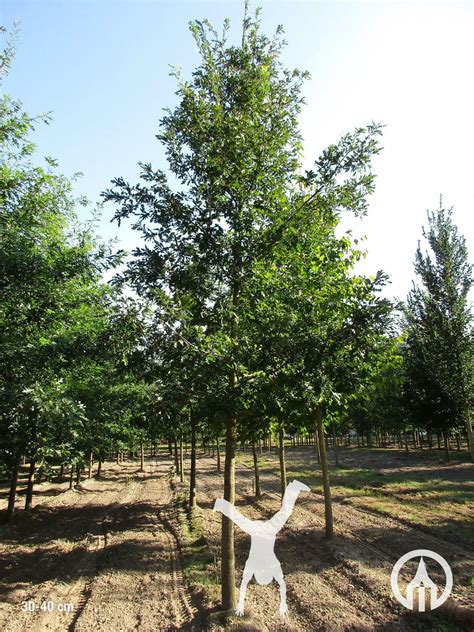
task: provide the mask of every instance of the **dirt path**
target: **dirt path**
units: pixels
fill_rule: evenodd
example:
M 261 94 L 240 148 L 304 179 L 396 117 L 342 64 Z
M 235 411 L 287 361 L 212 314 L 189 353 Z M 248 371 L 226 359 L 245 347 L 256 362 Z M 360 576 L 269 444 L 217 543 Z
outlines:
M 147 462 L 145 474 L 138 472 L 136 462 L 119 467 L 108 463 L 101 479 L 91 479 L 83 483 L 80 491 L 67 491 L 58 496 L 48 497 L 48 502 L 37 507 L 31 516 L 18 516 L 14 526 L 5 529 L 0 550 L 0 595 L 3 602 L 0 606 L 0 629 L 10 632 L 41 631 L 119 631 L 139 630 L 144 632 L 160 630 L 196 629 L 198 617 L 193 607 L 182 577 L 176 540 L 170 527 L 173 506 L 169 475 L 171 463 L 167 458 Z M 36 606 L 33 611 L 22 612 L 22 602 L 29 602 Z M 42 602 L 53 604 L 51 613 L 39 607 Z
M 454 590 L 444 609 L 444 618 L 454 622 L 450 629 L 471 630 L 473 626 L 472 593 L 469 580 L 473 573 L 472 551 L 456 543 L 412 527 L 398 520 L 364 511 L 343 502 L 334 502 L 335 538 L 330 544 L 323 539 L 324 507 L 321 494 L 301 495 L 287 525 L 278 536 L 275 550 L 281 562 L 287 585 L 289 616 L 283 621 L 278 615 L 278 592 L 275 584 L 265 587 L 251 583 L 247 592 L 246 611 L 259 630 L 407 630 L 441 630 L 443 625 L 431 614 L 409 613 L 393 599 L 390 587 L 390 571 L 400 555 L 417 548 L 426 548 L 438 552 L 450 562 L 454 576 Z M 258 503 L 253 496 L 251 470 L 240 466 L 236 468 L 237 486 L 237 503 L 247 517 L 265 519 L 280 508 L 279 481 L 275 476 L 261 472 L 262 485 L 266 492 Z M 197 497 L 205 512 L 206 535 L 212 547 L 219 552 L 220 517 L 212 512 L 210 500 L 222 494 L 222 476 L 215 472 L 215 463 L 212 459 L 200 460 L 199 492 Z M 249 546 L 248 537 L 236 528 L 236 559 L 239 585 Z
M 146 471 L 140 474 L 136 462 L 123 465 L 106 464 L 102 478 L 85 480 L 77 490 L 67 490 L 67 483 L 59 487 L 60 494 L 49 483 L 39 486 L 35 510 L 29 515 L 19 511 L 12 526 L 1 528 L 0 564 L 0 630 L 9 632 L 78 631 L 126 632 L 130 631 L 205 630 L 182 576 L 176 534 L 175 506 L 170 478 L 171 461 L 166 456 L 146 463 Z M 313 494 L 302 494 L 289 521 L 277 538 L 275 550 L 282 566 L 287 586 L 289 615 L 283 618 L 278 614 L 279 596 L 275 582 L 269 586 L 249 585 L 246 602 L 246 615 L 238 630 L 282 632 L 340 632 L 349 630 L 398 631 L 472 630 L 474 618 L 471 603 L 472 549 L 441 532 L 423 530 L 405 520 L 370 512 L 337 497 L 334 503 L 336 537 L 329 543 L 323 538 L 324 506 L 317 489 Z M 389 579 L 392 566 L 401 555 L 416 548 L 429 548 L 446 557 L 454 573 L 454 589 L 441 617 L 408 612 L 392 598 Z M 198 458 L 198 501 L 204 515 L 203 526 L 210 548 L 219 560 L 221 517 L 212 511 L 215 498 L 222 496 L 223 476 L 217 472 L 214 458 Z M 237 466 L 237 504 L 248 518 L 266 519 L 280 508 L 279 480 L 272 472 L 260 472 L 264 496 L 258 501 L 253 497 L 251 469 Z M 250 545 L 248 536 L 236 528 L 237 583 L 238 587 Z M 37 606 L 33 611 L 22 612 L 24 602 Z M 52 604 L 52 613 L 40 608 L 41 603 Z

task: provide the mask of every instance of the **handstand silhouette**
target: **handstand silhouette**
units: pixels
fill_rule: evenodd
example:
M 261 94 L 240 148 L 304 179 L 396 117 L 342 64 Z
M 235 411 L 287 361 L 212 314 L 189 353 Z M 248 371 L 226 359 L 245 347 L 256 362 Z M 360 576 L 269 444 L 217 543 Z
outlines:
M 243 516 L 234 506 L 224 499 L 217 499 L 213 509 L 220 512 L 229 518 L 245 532 L 251 536 L 251 546 L 248 558 L 244 568 L 243 577 L 240 589 L 240 595 L 236 613 L 241 617 L 244 613 L 244 605 L 247 586 L 253 575 L 259 584 L 267 585 L 274 579 L 278 582 L 280 590 L 280 613 L 285 615 L 288 611 L 286 601 L 286 587 L 280 563 L 274 552 L 274 547 L 276 536 L 291 515 L 300 491 L 311 491 L 309 487 L 299 481 L 293 480 L 286 488 L 281 508 L 272 518 L 266 521 L 256 520 L 251 520 Z

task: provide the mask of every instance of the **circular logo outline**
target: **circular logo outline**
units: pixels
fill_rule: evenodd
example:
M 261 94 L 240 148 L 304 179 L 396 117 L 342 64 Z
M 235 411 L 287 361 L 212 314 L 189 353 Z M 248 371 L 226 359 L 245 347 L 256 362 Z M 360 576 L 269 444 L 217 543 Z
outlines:
M 392 593 L 398 601 L 408 609 L 413 609 L 413 604 L 410 608 L 407 598 L 402 595 L 398 585 L 398 576 L 401 569 L 404 564 L 411 559 L 417 557 L 427 557 L 433 559 L 439 563 L 445 573 L 446 581 L 445 587 L 440 597 L 435 600 L 435 604 L 430 610 L 434 610 L 443 604 L 447 599 L 451 593 L 453 585 L 453 578 L 452 571 L 447 561 L 439 554 L 433 551 L 426 549 L 416 549 L 404 554 L 395 564 L 392 569 L 391 576 L 391 583 Z

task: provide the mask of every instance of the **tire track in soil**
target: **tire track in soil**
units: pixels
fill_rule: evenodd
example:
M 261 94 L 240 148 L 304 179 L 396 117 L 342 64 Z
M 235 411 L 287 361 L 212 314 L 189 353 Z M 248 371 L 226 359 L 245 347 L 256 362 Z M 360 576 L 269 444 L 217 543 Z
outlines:
M 154 480 L 144 479 L 140 491 L 140 502 L 153 504 L 153 511 L 147 511 L 141 518 L 139 531 L 127 529 L 114 535 L 108 545 L 112 548 L 121 548 L 121 556 L 127 561 L 127 547 L 133 541 L 143 553 L 143 561 L 134 572 L 127 572 L 126 578 L 111 566 L 93 581 L 86 604 L 70 630 L 84 631 L 92 629 L 117 632 L 121 630 L 160 631 L 192 629 L 193 620 L 197 618 L 198 613 L 192 602 L 181 568 L 179 540 L 170 513 L 174 498 L 170 483 L 170 470 Z M 118 603 L 125 580 L 127 587 L 126 604 Z M 160 554 L 159 559 L 151 558 L 145 552 L 151 547 Z M 130 601 L 130 596 L 133 592 L 134 598 Z
M 39 632 L 43 630 L 74 630 L 74 625 L 85 606 L 90 594 L 90 585 L 94 579 L 94 575 L 99 555 L 104 550 L 107 540 L 107 533 L 87 537 L 87 546 L 69 575 L 72 581 L 67 583 L 56 581 L 52 586 L 48 586 L 47 595 L 41 588 L 29 597 L 37 604 L 50 601 L 56 605 L 73 603 L 74 608 L 72 612 L 62 612 L 37 609 L 34 613 L 27 613 L 24 621 L 18 621 L 21 626 L 19 630 L 35 629 Z M 108 506 L 102 509 L 97 517 L 96 522 L 103 522 L 107 515 L 114 513 L 124 505 L 132 502 L 138 491 L 141 482 L 132 480 L 127 491 L 125 498 L 119 499 L 124 490 L 117 492 L 118 499 L 112 508 Z M 94 499 L 101 494 L 99 490 L 90 497 L 83 507 L 89 507 L 95 504 Z M 26 622 L 30 627 L 26 627 Z
M 50 581 L 46 580 L 22 597 L 19 603 L 26 601 L 32 601 L 38 606 L 43 602 L 50 601 L 50 592 L 55 589 L 62 594 L 67 593 L 70 584 L 60 580 Z M 90 567 L 90 558 L 104 546 L 104 542 L 99 538 L 92 537 L 86 541 L 86 547 L 75 563 L 73 569 L 68 573 L 68 577 L 74 578 L 74 585 L 78 583 L 80 575 L 86 572 Z M 30 629 L 29 624 L 39 625 L 41 620 L 45 620 L 47 613 L 39 608 L 32 612 L 24 613 L 19 611 L 18 619 L 8 621 L 9 626 L 7 632 L 23 632 Z M 63 492 L 45 500 L 43 499 L 34 507 L 49 509 L 48 505 L 53 504 L 58 496 L 58 501 L 51 511 L 68 505 L 67 500 L 78 493 L 77 489 L 68 489 Z M 101 490 L 86 490 L 87 496 L 86 502 L 82 504 L 80 510 L 94 506 L 95 500 L 101 495 Z M 83 549 L 85 544 L 79 543 L 67 552 Z M 85 489 L 83 488 L 78 492 L 80 493 Z M 45 629 L 50 629 L 46 625 Z M 45 597 L 45 593 L 49 594 Z
M 75 629 L 76 624 L 86 606 L 92 591 L 92 584 L 95 579 L 99 558 L 99 554 L 107 547 L 109 536 L 109 530 L 93 539 L 99 541 L 94 550 L 89 563 L 85 569 L 81 569 L 81 575 L 76 583 L 72 588 L 68 595 L 70 600 L 76 594 L 76 604 L 73 615 L 68 623 L 64 622 L 66 624 L 64 628 L 71 632 Z M 114 514 L 112 521 L 112 526 L 117 520 L 118 509 L 122 510 L 129 504 L 131 504 L 137 495 L 142 481 L 133 481 L 131 484 L 131 489 L 127 491 L 126 497 L 116 502 L 114 507 L 104 510 L 101 515 L 101 522 L 112 513 Z M 93 568 L 94 572 L 90 574 L 89 579 L 83 576 L 84 571 Z
M 157 499 L 168 504 L 172 501 L 169 478 L 170 469 L 156 481 L 148 482 L 146 477 L 155 475 L 163 464 L 155 462 L 153 468 L 137 480 L 135 475 L 124 497 L 122 488 L 116 491 L 117 498 L 111 510 L 110 502 L 103 508 L 97 506 L 99 512 L 93 523 L 105 524 L 104 533 L 88 538 L 87 546 L 69 574 L 70 581 L 66 584 L 58 580 L 52 585 L 49 581 L 47 588 L 39 586 L 35 591 L 30 593 L 27 598 L 38 604 L 42 601 L 56 603 L 74 603 L 74 612 L 50 612 L 39 610 L 23 613 L 8 623 L 8 632 L 23 632 L 27 630 L 56 630 L 60 631 L 82 629 L 90 630 L 95 628 L 94 624 L 82 628 L 81 623 L 84 611 L 87 611 L 94 589 L 96 581 L 101 574 L 97 569 L 107 550 L 116 543 L 113 533 L 122 513 L 126 513 L 127 506 L 133 505 L 148 483 L 150 497 L 155 506 Z M 160 625 L 160 630 L 172 630 L 192 620 L 196 610 L 191 606 L 181 569 L 177 536 L 171 528 L 162 524 L 158 515 L 152 515 L 152 522 L 156 534 L 160 532 L 162 541 L 161 550 L 168 558 L 168 573 L 170 581 L 165 576 L 159 584 L 169 586 L 168 594 L 171 598 L 171 606 L 175 615 L 166 627 L 161 627 L 162 621 L 155 622 L 154 627 L 141 626 L 142 619 L 148 619 L 138 612 L 136 629 L 149 630 L 156 630 L 156 622 Z M 98 491 L 88 498 L 88 502 L 81 508 L 94 506 L 94 499 L 101 493 Z M 61 563 L 61 557 L 59 553 L 56 565 Z M 104 479 L 105 487 L 103 491 L 107 491 L 107 480 Z M 63 496 L 59 505 L 66 504 Z M 169 518 L 162 517 L 168 524 Z M 112 629 L 106 625 L 105 630 Z
M 178 595 L 181 608 L 175 607 L 181 622 L 188 622 L 192 620 L 198 611 L 192 604 L 189 595 L 186 583 L 183 576 L 181 564 L 181 549 L 177 532 L 172 519 L 163 508 L 160 508 L 156 518 L 158 527 L 168 542 L 170 559 L 171 574 L 173 581 L 174 592 Z M 171 507 L 173 496 L 169 485 L 169 495 L 166 504 Z

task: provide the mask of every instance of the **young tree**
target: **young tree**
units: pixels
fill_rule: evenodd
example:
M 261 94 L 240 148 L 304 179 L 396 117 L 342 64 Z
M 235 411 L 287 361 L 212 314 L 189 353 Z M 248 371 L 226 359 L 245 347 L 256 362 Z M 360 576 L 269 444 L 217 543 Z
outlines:
M 244 405 L 240 400 L 241 387 L 247 376 L 238 356 L 245 345 L 239 325 L 242 292 L 250 275 L 254 259 L 267 248 L 264 229 L 285 203 L 285 190 L 298 165 L 301 143 L 296 123 L 301 101 L 299 93 L 304 74 L 284 69 L 279 60 L 282 43 L 279 30 L 273 41 L 260 34 L 258 20 L 245 17 L 241 46 L 231 46 L 226 43 L 227 21 L 221 37 L 207 22 L 194 22 L 190 26 L 201 56 L 201 65 L 194 71 L 192 81 L 184 81 L 177 73 L 179 105 L 162 119 L 159 139 L 164 144 L 171 171 L 182 187 L 177 194 L 171 190 L 164 172 L 143 164 L 143 183 L 133 187 L 118 178 L 104 197 L 119 204 L 118 218 L 134 215 L 138 217 L 135 226 L 143 232 L 145 247 L 137 249 L 128 274 L 134 285 L 156 301 L 158 288 L 171 295 L 184 291 L 195 297 L 190 308 L 214 339 L 221 360 L 215 363 L 223 378 L 227 411 L 224 484 L 224 498 L 233 504 L 236 434 L 239 412 Z M 225 610 L 236 606 L 233 525 L 225 515 L 222 521 L 222 602 Z M 177 321 L 175 312 L 170 321 Z
M 343 379 L 344 362 L 361 354 L 359 341 L 370 311 L 378 309 L 371 298 L 374 281 L 349 278 L 348 270 L 357 257 L 350 249 L 349 239 L 337 240 L 333 234 L 342 210 L 364 213 L 367 193 L 372 190 L 371 157 L 379 151 L 380 126 L 372 125 L 347 135 L 324 152 L 312 170 L 301 176 L 300 164 L 301 138 L 296 124 L 302 101 L 300 92 L 305 73 L 285 69 L 279 60 L 282 44 L 280 28 L 272 41 L 259 32 L 259 19 L 244 17 L 241 46 L 226 45 L 227 21 L 221 36 L 205 21 L 190 25 L 202 59 L 190 82 L 177 75 L 179 104 L 162 119 L 159 140 L 163 143 L 171 171 L 181 188 L 173 191 L 164 172 L 142 164 L 142 182 L 134 187 L 118 177 L 104 198 L 118 205 L 117 220 L 134 216 L 134 227 L 142 232 L 145 245 L 137 249 L 124 275 L 140 295 L 151 299 L 160 325 L 200 351 L 206 358 L 226 419 L 224 498 L 233 504 L 235 493 L 235 452 L 237 435 L 246 436 L 248 419 L 255 418 L 268 398 L 265 421 L 282 420 L 288 403 L 301 399 L 313 412 Z M 228 610 L 235 606 L 233 524 L 225 515 L 222 520 L 222 606 Z M 277 316 L 283 323 L 268 354 L 264 346 L 272 337 L 272 321 Z M 341 351 L 348 336 L 352 336 L 347 353 Z M 278 287 L 278 300 L 272 303 L 271 292 Z M 277 384 L 285 393 L 269 393 Z M 261 290 L 268 279 L 268 294 Z
M 466 429 L 471 456 L 474 460 L 474 447 L 470 412 L 472 404 L 473 382 L 473 349 L 472 316 L 469 301 L 469 293 L 472 286 L 472 270 L 464 237 L 459 234 L 452 217 L 452 210 L 444 209 L 440 201 L 440 208 L 434 212 L 428 212 L 428 227 L 423 229 L 423 235 L 430 250 L 423 252 L 420 243 L 416 252 L 415 271 L 420 280 L 420 285 L 415 285 L 408 296 L 406 309 L 407 345 L 406 353 L 407 377 L 406 389 L 413 413 L 423 415 L 425 423 L 443 431 L 446 440 L 450 429 L 462 422 Z

